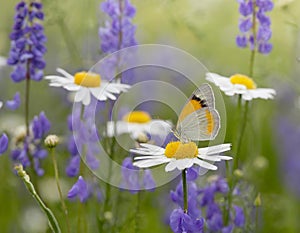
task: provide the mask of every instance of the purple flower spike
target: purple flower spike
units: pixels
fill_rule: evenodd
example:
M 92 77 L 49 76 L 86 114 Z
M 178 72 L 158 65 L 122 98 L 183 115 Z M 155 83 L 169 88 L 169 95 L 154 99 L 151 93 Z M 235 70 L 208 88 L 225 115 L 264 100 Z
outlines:
M 99 30 L 99 34 L 101 41 L 101 48 L 104 53 L 112 53 L 121 49 L 124 48 L 136 45 L 137 43 L 135 39 L 135 32 L 136 28 L 131 21 L 135 14 L 135 7 L 131 5 L 129 0 L 122 1 L 114 0 L 107 0 L 101 4 L 101 10 L 107 14 L 111 19 L 105 22 L 105 27 L 101 27 Z
M 239 11 L 241 15 L 240 20 L 239 26 L 240 34 L 236 38 L 236 43 L 238 47 L 243 48 L 249 47 L 251 51 L 258 51 L 259 53 L 266 54 L 270 53 L 272 49 L 272 44 L 268 43 L 272 35 L 272 31 L 270 27 L 271 23 L 270 17 L 266 15 L 266 12 L 271 11 L 274 6 L 273 2 L 270 0 L 238 0 L 239 4 Z M 254 32 L 253 26 L 255 21 L 256 23 L 256 29 L 259 29 Z M 254 39 L 255 33 L 256 35 Z
M 176 209 L 171 213 L 170 220 L 170 226 L 173 232 L 176 233 L 181 233 L 185 232 L 190 233 L 199 233 L 203 232 L 203 227 L 204 221 L 202 218 L 200 219 L 193 220 L 192 218 L 181 209 Z
M 22 1 L 16 5 L 15 9 L 16 13 L 15 14 L 14 21 L 13 30 L 10 35 L 11 42 L 11 46 L 8 59 L 7 64 L 14 67 L 11 77 L 14 82 L 19 82 L 26 79 L 31 79 L 36 81 L 40 81 L 43 76 L 43 70 L 46 64 L 43 57 L 46 52 L 45 41 L 46 43 L 46 38 L 44 34 L 44 28 L 40 25 L 40 21 L 44 20 L 44 14 L 42 11 L 42 3 L 34 2 L 29 3 Z
M 73 199 L 77 197 L 78 197 L 81 203 L 85 203 L 90 195 L 87 183 L 85 181 L 82 177 L 83 176 L 79 176 L 78 180 L 77 181 L 72 187 L 69 191 L 67 196 L 69 199 Z
M 6 101 L 6 107 L 11 110 L 16 110 L 20 107 L 21 103 L 20 93 L 18 91 L 14 96 L 12 100 L 10 100 Z
M 0 155 L 4 153 L 6 152 L 4 151 L 6 151 L 8 147 L 8 143 L 9 141 L 7 136 L 4 132 L 0 138 Z

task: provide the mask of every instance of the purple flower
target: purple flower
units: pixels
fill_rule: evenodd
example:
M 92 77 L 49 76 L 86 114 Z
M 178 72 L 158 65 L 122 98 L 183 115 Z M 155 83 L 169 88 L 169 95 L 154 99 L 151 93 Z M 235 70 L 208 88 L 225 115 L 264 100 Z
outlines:
M 116 0 L 107 0 L 101 4 L 101 10 L 107 14 L 111 19 L 105 22 L 105 27 L 100 27 L 99 31 L 99 35 L 101 40 L 101 48 L 104 53 L 112 53 L 121 49 L 124 48 L 136 45 L 137 43 L 135 39 L 135 33 L 136 27 L 132 23 L 132 19 L 135 14 L 135 8 L 131 4 L 129 0 L 120 1 Z
M 170 226 L 173 232 L 176 233 L 199 233 L 203 232 L 203 227 L 204 221 L 202 218 L 198 219 L 192 219 L 192 217 L 185 213 L 184 212 L 181 208 L 173 210 L 173 211 L 170 216 Z
M 32 128 L 34 139 L 41 139 L 49 132 L 51 125 L 44 112 L 41 112 L 39 116 L 35 116 L 32 122 Z
M 44 170 L 41 167 L 41 160 L 45 159 L 48 154 L 47 150 L 43 149 L 43 139 L 49 131 L 51 125 L 44 112 L 40 112 L 39 116 L 35 116 L 31 123 L 30 128 L 31 126 L 31 131 L 33 135 L 29 135 L 29 137 L 25 137 L 23 141 L 18 141 L 16 145 L 15 145 L 17 149 L 11 150 L 11 157 L 13 161 L 18 162 L 22 164 L 24 168 L 31 166 L 35 171 L 38 176 L 42 176 L 44 174 Z
M 77 196 L 82 204 L 83 203 L 86 202 L 90 195 L 90 190 L 89 192 L 88 186 L 84 179 L 83 180 L 82 176 L 79 176 L 78 180 L 77 181 L 72 187 L 69 191 L 67 197 L 70 199 L 75 199 Z
M 143 181 L 144 187 L 145 189 L 151 192 L 153 192 L 155 189 L 156 184 L 153 178 L 151 171 L 149 169 L 145 169 L 147 170 L 144 170 L 144 177 Z
M 222 233 L 232 233 L 234 228 L 233 225 L 228 225 L 230 226 L 227 226 L 223 228 L 222 229 Z
M 15 68 L 14 69 L 10 76 L 14 82 L 19 82 L 26 79 L 31 79 L 36 81 L 40 81 L 43 76 L 43 70 L 46 64 L 43 57 L 46 51 L 45 42 L 46 42 L 46 38 L 44 34 L 44 27 L 38 23 L 44 19 L 44 15 L 42 11 L 42 4 L 35 2 L 29 2 L 21 1 L 16 5 L 15 9 L 16 13 L 15 14 L 14 21 L 13 30 L 10 35 L 11 42 L 11 46 L 7 63 Z
M 14 96 L 12 100 L 10 100 L 6 101 L 6 107 L 11 110 L 15 110 L 19 108 L 21 103 L 20 93 L 18 91 Z
M 122 174 L 122 180 L 121 187 L 124 189 L 129 189 L 132 194 L 136 193 L 140 190 L 139 177 L 139 172 L 138 168 L 134 167 L 132 163 L 132 158 L 130 157 L 128 157 L 123 160 L 121 172 Z
M 272 32 L 270 28 L 271 22 L 270 18 L 265 13 L 272 10 L 274 5 L 271 0 L 243 0 L 239 1 L 239 11 L 241 15 L 239 26 L 240 34 L 236 38 L 236 42 L 237 46 L 241 48 L 245 48 L 249 45 L 250 51 L 256 50 L 260 53 L 267 54 L 271 52 L 272 48 L 272 44 L 268 43 L 272 36 Z M 258 28 L 258 31 L 254 33 L 252 29 L 251 31 L 254 22 L 252 21 L 256 21 L 256 28 Z M 254 39 L 254 34 L 257 36 Z
M 80 163 L 81 159 L 79 155 L 77 155 L 73 157 L 72 156 L 66 168 L 66 174 L 70 177 L 74 177 L 78 175 L 80 170 Z
M 9 141 L 7 136 L 4 132 L 0 138 L 0 155 L 4 153 L 6 152 L 4 151 L 6 151 L 8 147 L 8 143 Z
M 244 227 L 245 223 L 245 218 L 243 209 L 240 207 L 235 205 L 234 207 L 235 213 L 234 224 L 238 227 Z

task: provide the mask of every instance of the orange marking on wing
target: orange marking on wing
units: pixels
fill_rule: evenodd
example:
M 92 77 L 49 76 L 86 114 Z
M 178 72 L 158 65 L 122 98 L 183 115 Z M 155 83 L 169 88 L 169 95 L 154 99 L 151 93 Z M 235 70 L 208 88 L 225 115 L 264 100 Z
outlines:
M 196 111 L 202 108 L 202 107 L 199 101 L 195 100 L 191 99 L 193 100 L 191 100 L 186 104 L 182 110 L 178 119 L 178 121 L 181 121 L 187 116 L 195 111 Z
M 206 114 L 207 122 L 208 123 L 207 126 L 207 131 L 210 135 L 213 131 L 214 127 L 214 121 L 212 113 L 208 110 L 206 110 Z

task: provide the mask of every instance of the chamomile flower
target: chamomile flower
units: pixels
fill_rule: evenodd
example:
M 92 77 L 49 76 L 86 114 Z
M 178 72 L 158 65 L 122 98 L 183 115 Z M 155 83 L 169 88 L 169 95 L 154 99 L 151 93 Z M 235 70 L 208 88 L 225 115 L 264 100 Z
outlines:
M 205 168 L 209 170 L 217 170 L 217 166 L 207 162 L 208 161 L 214 162 L 224 160 L 231 160 L 233 157 L 218 155 L 221 153 L 230 150 L 232 144 L 224 144 L 208 147 L 202 148 L 198 148 L 194 142 L 183 143 L 179 141 L 174 142 L 167 143 L 166 149 L 155 145 L 147 144 L 142 143 L 140 148 L 132 149 L 130 151 L 136 154 L 143 155 L 134 158 L 135 162 L 132 164 L 140 168 L 147 168 L 163 164 L 167 164 L 165 168 L 166 172 L 172 171 L 177 168 L 179 170 L 183 170 L 191 167 L 195 164 L 201 167 Z
M 104 101 L 108 99 L 116 100 L 115 94 L 119 94 L 128 90 L 130 86 L 125 84 L 115 83 L 110 83 L 101 79 L 100 75 L 95 73 L 87 72 L 77 72 L 74 76 L 70 74 L 64 70 L 58 67 L 57 72 L 64 76 L 50 75 L 44 78 L 50 80 L 50 86 L 58 87 L 62 87 L 68 91 L 77 92 L 74 101 L 77 102 L 81 102 L 85 105 L 89 105 L 91 101 L 91 94 L 100 101 Z
M 239 74 L 232 75 L 231 77 L 225 77 L 215 73 L 207 73 L 206 75 L 206 79 L 211 82 L 212 82 L 222 90 L 226 95 L 231 96 L 238 94 L 242 95 L 242 98 L 247 101 L 258 98 L 265 99 L 273 99 L 276 94 L 276 90 L 269 88 L 257 88 L 256 83 L 249 77 L 245 75 Z
M 171 125 L 169 122 L 161 120 L 156 120 L 151 118 L 150 114 L 144 111 L 132 111 L 127 114 L 119 121 L 115 123 L 110 120 L 107 124 L 107 136 L 110 137 L 127 133 L 134 139 L 141 142 L 148 142 L 147 134 L 154 135 L 158 135 L 162 138 L 165 138 L 171 130 Z M 113 132 L 116 131 L 116 133 Z

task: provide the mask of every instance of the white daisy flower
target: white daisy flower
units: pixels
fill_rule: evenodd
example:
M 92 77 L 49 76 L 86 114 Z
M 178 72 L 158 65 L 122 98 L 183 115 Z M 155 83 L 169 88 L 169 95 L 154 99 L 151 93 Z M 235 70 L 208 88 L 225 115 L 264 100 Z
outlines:
M 89 105 L 91 100 L 91 93 L 97 100 L 104 101 L 108 99 L 116 100 L 115 94 L 119 94 L 122 92 L 126 92 L 130 87 L 129 85 L 118 83 L 110 83 L 101 79 L 100 75 L 95 73 L 87 72 L 77 72 L 74 76 L 70 74 L 64 70 L 58 67 L 57 72 L 64 76 L 50 75 L 44 78 L 50 80 L 50 86 L 58 87 L 62 87 L 69 91 L 76 92 L 74 102 L 81 102 L 85 105 Z
M 165 121 L 161 120 L 156 120 L 151 118 L 150 114 L 144 111 L 132 111 L 124 116 L 120 121 L 115 122 L 109 121 L 107 124 L 107 136 L 110 137 L 127 133 L 130 134 L 133 139 L 142 142 L 147 142 L 148 138 L 146 134 L 154 135 L 158 135 L 162 138 L 165 138 L 171 130 L 172 126 L 170 122 Z
M 242 95 L 243 99 L 248 101 L 256 98 L 267 99 L 273 99 L 276 94 L 276 90 L 269 88 L 257 88 L 256 84 L 252 79 L 245 75 L 239 74 L 232 75 L 231 77 L 225 77 L 215 73 L 206 73 L 206 79 L 211 82 L 212 82 L 222 90 L 226 95 L 231 96 L 238 94 Z
M 189 168 L 195 164 L 207 169 L 212 170 L 217 170 L 217 166 L 207 162 L 208 161 L 214 162 L 224 160 L 231 160 L 233 157 L 218 155 L 221 153 L 230 150 L 232 144 L 224 144 L 203 148 L 198 148 L 194 142 L 183 143 L 179 141 L 171 142 L 164 148 L 157 146 L 149 144 L 144 144 L 142 143 L 140 148 L 132 149 L 130 151 L 135 154 L 144 155 L 144 156 L 135 157 L 133 165 L 142 168 L 147 168 L 167 163 L 165 170 L 167 172 L 172 171 L 177 168 L 179 170 L 183 170 Z

